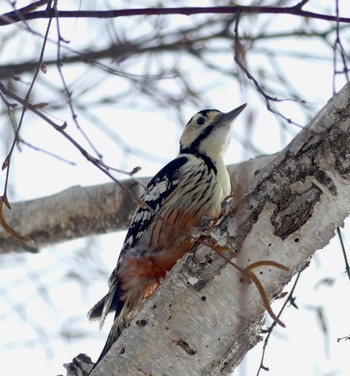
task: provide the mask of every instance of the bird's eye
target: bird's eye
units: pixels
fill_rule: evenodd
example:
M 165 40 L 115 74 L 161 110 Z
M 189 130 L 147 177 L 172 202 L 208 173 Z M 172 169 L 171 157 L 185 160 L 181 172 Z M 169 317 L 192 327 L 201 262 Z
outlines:
M 206 119 L 205 118 L 201 116 L 202 117 L 200 117 L 196 120 L 196 124 L 199 126 L 203 125 L 204 124 Z

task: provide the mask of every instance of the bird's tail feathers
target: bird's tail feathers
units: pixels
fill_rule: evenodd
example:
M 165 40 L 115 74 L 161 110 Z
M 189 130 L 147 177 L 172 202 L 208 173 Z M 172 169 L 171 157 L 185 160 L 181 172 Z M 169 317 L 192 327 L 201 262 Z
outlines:
M 98 319 L 100 319 L 103 309 L 107 295 L 100 300 L 88 311 L 87 316 L 90 322 Z
M 101 330 L 107 316 L 110 311 L 111 305 L 113 301 L 117 286 L 114 284 L 105 297 L 105 301 L 104 304 L 100 318 L 99 329 Z
M 106 318 L 109 312 L 112 311 L 111 306 L 112 305 L 117 287 L 118 286 L 114 285 L 113 286 L 105 296 L 97 303 L 91 308 L 87 315 L 87 316 L 90 321 L 99 320 L 99 329 L 101 330 L 105 321 Z

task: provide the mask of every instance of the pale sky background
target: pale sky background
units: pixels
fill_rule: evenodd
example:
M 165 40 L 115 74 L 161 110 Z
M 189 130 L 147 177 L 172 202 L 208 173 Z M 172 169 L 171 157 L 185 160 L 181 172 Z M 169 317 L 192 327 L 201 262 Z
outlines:
M 117 233 L 59 244 L 43 250 L 38 255 L 24 254 L 2 256 L 0 267 L 0 375 L 50 375 L 65 374 L 62 364 L 70 361 L 73 357 L 82 352 L 96 359 L 102 348 L 112 321 L 107 321 L 102 332 L 98 332 L 98 325 L 89 323 L 86 317 L 87 310 L 107 292 L 107 277 L 114 267 L 125 233 Z M 309 268 L 303 273 L 295 293 L 299 310 L 289 307 L 281 317 L 287 328 L 278 328 L 271 337 L 264 364 L 270 368 L 269 376 L 292 375 L 336 376 L 350 374 L 349 356 L 350 341 L 337 342 L 337 338 L 350 335 L 350 284 L 344 272 L 344 264 L 337 237 L 314 257 Z M 131 171 L 136 166 L 143 167 L 137 176 L 152 176 L 167 162 L 176 156 L 182 127 L 172 113 L 155 107 L 153 112 L 148 104 L 135 98 L 135 107 L 93 108 L 93 115 L 114 127 L 115 131 L 131 148 L 127 155 L 120 146 L 120 141 L 92 125 L 92 120 L 79 114 L 79 122 L 109 165 Z M 9 198 L 11 202 L 50 195 L 76 185 L 84 186 L 108 182 L 107 177 L 89 163 L 58 133 L 28 112 L 22 134 L 23 138 L 75 162 L 77 166 L 70 166 L 58 160 L 27 148 L 15 152 L 10 173 L 11 190 Z M 217 86 L 212 91 L 203 93 L 205 98 L 200 108 L 188 107 L 184 116 L 188 120 L 195 112 L 208 107 L 215 107 L 223 111 L 228 111 L 247 101 L 247 108 L 235 123 L 230 147 L 226 157 L 226 163 L 236 163 L 254 156 L 252 152 L 242 147 L 238 140 L 247 138 L 264 153 L 274 153 L 283 148 L 298 131 L 297 127 L 288 124 L 287 133 L 283 131 L 272 114 L 268 112 L 254 90 L 242 88 L 233 80 L 229 82 L 218 78 Z M 276 48 L 301 52 L 316 49 L 319 56 L 326 56 L 329 60 L 310 61 L 287 58 L 278 60 L 295 86 L 320 109 L 332 95 L 332 57 L 321 43 L 301 43 L 300 39 L 288 39 L 288 46 L 275 42 Z M 66 20 L 61 27 L 72 48 L 79 48 L 87 33 L 99 33 L 102 29 L 103 20 L 96 21 L 96 30 L 89 30 L 84 20 Z M 33 41 L 25 45 L 17 37 L 9 50 L 0 51 L 0 64 L 8 63 L 17 54 L 19 63 L 37 49 L 39 55 L 41 38 L 32 37 Z M 74 93 L 83 93 L 84 87 L 102 80 L 107 73 L 95 69 L 76 80 L 82 73 L 75 68 L 64 67 L 65 77 L 69 83 L 74 83 Z M 262 351 L 259 344 L 234 373 L 241 376 L 256 375 Z M 35 92 L 36 101 L 45 101 L 50 95 L 50 82 L 60 83 L 56 67 L 51 67 L 46 75 L 40 75 L 41 92 Z M 280 107 L 290 117 L 303 125 L 307 122 L 298 105 L 285 101 Z M 277 16 L 274 24 L 275 30 L 294 28 L 295 19 Z M 211 82 L 217 78 L 206 72 L 193 70 L 191 82 Z M 101 85 L 100 90 L 111 95 L 125 83 L 117 77 L 110 83 Z M 320 3 L 333 13 L 335 4 L 334 0 L 310 0 L 310 10 Z M 55 114 L 62 119 L 67 120 L 72 134 L 81 137 L 74 128 L 68 109 Z M 339 2 L 342 16 L 350 17 L 350 1 L 344 0 Z M 247 131 L 248 119 L 251 114 L 259 116 L 252 131 Z M 138 155 L 134 148 L 145 150 L 154 156 L 149 161 Z M 0 39 L 11 30 L 17 31 L 20 25 L 0 28 Z M 350 250 L 349 225 L 342 232 L 346 246 Z M 8 135 L 8 124 L 0 124 L 0 139 Z M 193 19 L 176 16 L 173 22 L 192 23 Z M 55 56 L 55 46 L 49 43 L 46 56 Z M 67 7 L 77 9 L 80 1 L 67 1 Z M 325 319 L 328 331 L 325 335 L 321 327 L 321 316 Z M 74 273 L 77 267 L 88 272 L 78 277 Z M 45 23 L 34 22 L 35 27 L 43 32 Z M 337 91 L 344 85 L 345 80 L 341 78 L 337 80 Z M 233 66 L 232 56 L 225 56 L 227 66 Z M 272 307 L 276 313 L 283 302 L 275 302 Z M 188 5 L 206 5 L 205 2 L 188 1 Z M 0 6 L 0 14 L 7 9 L 5 0 Z M 255 63 L 264 65 L 264 60 L 257 55 Z M 8 152 L 1 147 L 1 162 Z M 94 3 L 86 0 L 83 7 L 89 8 Z M 64 339 L 61 335 L 72 332 L 74 336 Z M 171 88 L 173 84 L 170 78 L 163 82 Z M 94 275 L 89 274 L 92 264 L 96 266 Z M 2 173 L 0 179 L 1 188 L 6 176 Z M 93 281 L 87 289 L 87 280 Z M 118 180 L 124 177 L 116 174 Z M 266 1 L 263 5 L 273 4 Z

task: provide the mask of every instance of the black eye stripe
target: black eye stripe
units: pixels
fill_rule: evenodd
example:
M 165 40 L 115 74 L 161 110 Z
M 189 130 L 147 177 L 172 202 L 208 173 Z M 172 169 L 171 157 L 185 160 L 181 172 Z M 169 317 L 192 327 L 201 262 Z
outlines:
M 180 150 L 180 152 L 185 153 L 190 153 L 194 154 L 198 153 L 198 149 L 202 140 L 203 140 L 209 136 L 211 132 L 215 129 L 216 124 L 214 123 L 213 123 L 202 130 L 201 134 L 196 138 L 192 144 L 184 148 L 181 145 Z

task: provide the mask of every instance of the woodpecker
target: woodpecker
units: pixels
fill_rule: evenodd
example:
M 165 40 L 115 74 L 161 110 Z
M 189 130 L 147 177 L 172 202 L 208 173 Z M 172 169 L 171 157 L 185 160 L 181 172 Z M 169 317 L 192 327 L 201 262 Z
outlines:
M 180 138 L 180 148 L 178 156 L 164 167 L 152 178 L 140 199 L 145 204 L 139 206 L 135 211 L 116 266 L 108 281 L 109 291 L 88 313 L 89 320 L 99 319 L 101 329 L 108 313 L 115 311 L 115 319 L 104 348 L 95 365 L 100 361 L 136 313 L 142 300 L 149 297 L 159 284 L 160 280 L 193 245 L 193 243 L 203 230 L 203 217 L 206 221 L 217 219 L 221 213 L 221 203 L 231 192 L 230 179 L 223 158 L 229 143 L 232 121 L 246 108 L 245 104 L 225 114 L 215 109 L 202 110 L 193 116 L 187 124 Z

